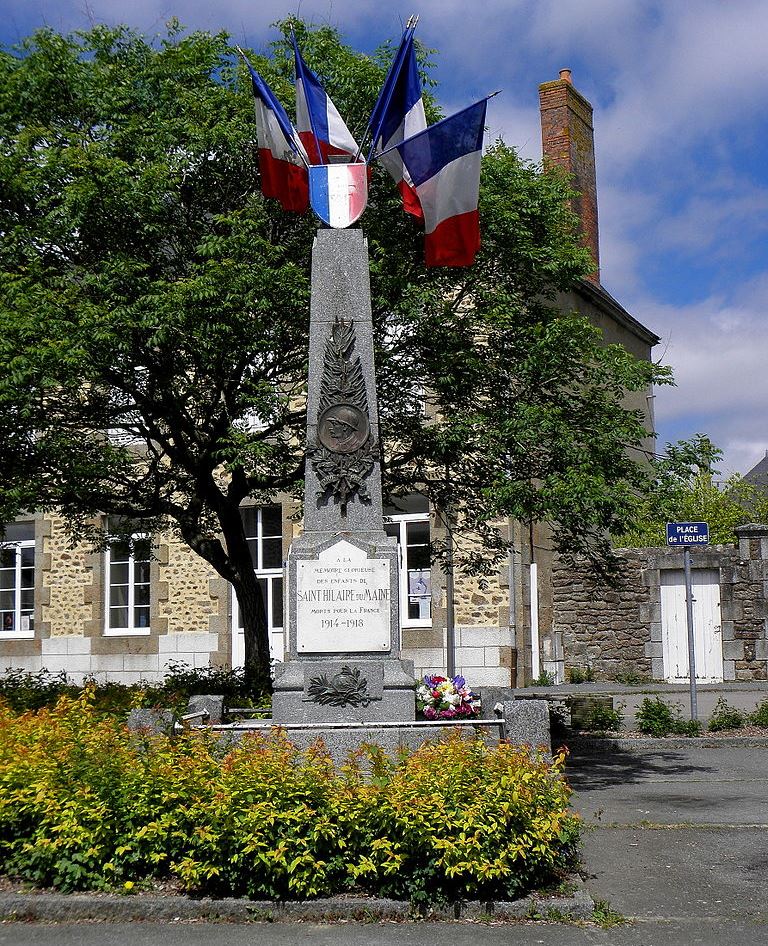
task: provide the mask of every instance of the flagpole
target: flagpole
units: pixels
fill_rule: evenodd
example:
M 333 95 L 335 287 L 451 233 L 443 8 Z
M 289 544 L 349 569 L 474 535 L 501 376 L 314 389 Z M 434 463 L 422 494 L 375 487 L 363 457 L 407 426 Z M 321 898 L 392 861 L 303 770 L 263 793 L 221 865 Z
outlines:
M 307 98 L 307 92 L 304 79 L 303 68 L 302 70 L 302 82 L 304 98 L 307 105 L 307 110 L 311 128 L 315 143 L 319 159 L 319 164 L 323 163 L 322 156 L 322 152 L 320 148 L 320 140 L 318 136 L 313 114 L 309 106 L 309 101 Z M 303 62 L 298 46 L 294 31 L 291 29 L 291 37 L 295 55 L 294 57 L 296 81 L 299 82 L 299 62 Z
M 309 169 L 309 164 L 304 154 L 303 144 L 302 147 L 300 141 L 297 143 L 295 136 L 291 133 L 288 140 L 293 143 L 296 154 L 299 156 L 306 169 Z M 242 58 L 247 67 L 251 72 L 255 72 L 246 55 L 239 45 L 235 44 L 235 48 Z M 285 133 L 284 128 L 282 133 Z
M 412 14 L 406 23 L 406 28 L 399 47 L 386 78 L 385 83 L 402 65 L 408 40 L 412 40 L 419 17 Z M 396 83 L 392 82 L 380 114 L 385 114 L 390 104 Z M 355 161 L 359 160 L 365 140 L 371 128 L 370 119 L 368 125 L 359 145 Z M 381 128 L 381 119 L 373 137 L 371 147 L 367 160 L 369 164 L 376 144 L 376 136 Z
M 397 149 L 407 142 L 412 141 L 419 137 L 432 133 L 442 124 L 453 119 L 475 107 L 481 103 L 486 102 L 491 98 L 500 93 L 503 90 L 498 90 L 480 99 L 456 113 L 446 117 L 422 130 L 387 149 L 377 154 L 376 157 L 379 158 Z

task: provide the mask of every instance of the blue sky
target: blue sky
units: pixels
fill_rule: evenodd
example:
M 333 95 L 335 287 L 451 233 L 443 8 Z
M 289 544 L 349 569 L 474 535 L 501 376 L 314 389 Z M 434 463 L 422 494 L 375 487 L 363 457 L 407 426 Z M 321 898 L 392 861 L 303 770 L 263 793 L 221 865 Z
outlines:
M 123 22 L 152 35 L 173 15 L 192 28 L 229 31 L 237 41 L 261 49 L 275 36 L 268 24 L 291 13 L 337 27 L 356 48 L 369 51 L 388 38 L 396 40 L 409 13 L 421 14 L 417 37 L 438 51 L 434 76 L 440 82 L 438 97 L 448 113 L 497 88 L 504 89 L 489 105 L 491 136 L 501 135 L 527 158 L 541 158 L 537 84 L 557 78 L 560 68 L 571 68 L 575 85 L 594 105 L 603 285 L 636 317 L 663 338 L 654 357 L 673 367 L 678 386 L 657 391 L 656 408 L 659 443 L 705 432 L 725 451 L 724 472 L 746 472 L 768 450 L 768 165 L 765 148 L 768 132 L 766 49 L 768 5 L 764 0 L 486 0 L 482 4 L 443 0 L 412 2 L 368 0 L 137 0 L 0 0 L 0 41 L 9 45 L 43 24 L 65 32 L 94 22 Z

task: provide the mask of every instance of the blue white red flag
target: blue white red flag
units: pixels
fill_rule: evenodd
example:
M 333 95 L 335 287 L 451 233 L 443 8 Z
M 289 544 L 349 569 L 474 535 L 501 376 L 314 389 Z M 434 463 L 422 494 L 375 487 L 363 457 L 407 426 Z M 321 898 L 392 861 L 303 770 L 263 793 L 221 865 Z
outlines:
M 422 220 L 423 214 L 413 183 L 399 153 L 392 148 L 404 140 L 426 129 L 427 125 L 422 96 L 421 85 L 413 43 L 414 27 L 408 27 L 403 34 L 400 46 L 390 68 L 369 122 L 373 142 L 369 158 L 386 151 L 379 160 L 394 179 L 402 195 L 404 210 Z
M 308 155 L 310 164 L 328 164 L 330 156 L 347 155 L 354 159 L 359 153 L 358 146 L 336 108 L 325 92 L 317 76 L 308 68 L 299 51 L 295 36 L 293 36 L 296 76 L 296 126 L 299 137 Z
M 309 193 L 306 165 L 307 156 L 295 130 L 283 107 L 267 84 L 243 55 L 251 77 L 255 102 L 257 136 L 262 194 L 277 199 L 285 211 L 304 212 L 308 209 Z
M 413 183 L 424 214 L 426 265 L 431 266 L 467 266 L 472 264 L 480 244 L 479 217 L 478 208 L 481 158 L 487 98 L 443 120 L 397 145 L 396 149 Z
M 310 198 L 313 211 L 330 227 L 344 229 L 358 220 L 367 205 L 368 167 L 363 161 L 354 163 L 311 165 L 309 171 Z

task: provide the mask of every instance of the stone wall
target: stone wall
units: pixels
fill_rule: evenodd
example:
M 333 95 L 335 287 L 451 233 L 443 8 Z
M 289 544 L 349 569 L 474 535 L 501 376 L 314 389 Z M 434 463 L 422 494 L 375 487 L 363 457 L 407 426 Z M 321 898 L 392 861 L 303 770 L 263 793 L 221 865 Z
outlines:
M 632 671 L 656 680 L 665 680 L 661 599 L 662 573 L 668 569 L 683 570 L 683 551 L 676 548 L 618 549 L 621 566 L 614 585 L 595 580 L 586 568 L 572 565 L 556 555 L 553 565 L 553 632 L 562 642 L 565 675 L 574 668 L 582 671 L 589 667 L 597 679 L 615 679 L 617 674 Z M 768 526 L 752 524 L 737 528 L 738 544 L 697 548 L 692 555 L 692 569 L 717 569 L 720 577 L 720 620 L 724 679 L 732 681 L 768 680 Z
M 571 567 L 558 556 L 554 556 L 552 585 L 553 599 L 553 631 L 560 639 L 566 679 L 573 668 L 584 671 L 589 667 L 597 678 L 615 679 L 616 674 L 631 669 L 649 677 L 651 673 L 651 662 L 645 648 L 650 639 L 650 591 L 644 580 L 648 564 L 643 550 L 624 550 L 619 553 L 621 564 L 614 588 L 596 578 L 584 567 Z

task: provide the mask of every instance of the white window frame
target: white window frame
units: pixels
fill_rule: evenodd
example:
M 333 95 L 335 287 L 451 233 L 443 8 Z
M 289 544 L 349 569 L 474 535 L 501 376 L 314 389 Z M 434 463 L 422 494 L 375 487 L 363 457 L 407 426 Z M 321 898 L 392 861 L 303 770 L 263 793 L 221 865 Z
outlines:
M 33 592 L 32 626 L 24 629 L 22 625 L 21 593 L 23 589 L 21 584 L 22 558 L 21 550 L 25 548 L 35 549 L 35 539 L 0 542 L 0 548 L 14 551 L 14 594 L 15 602 L 13 611 L 14 615 L 14 630 L 4 630 L 0 627 L 0 639 L 10 640 L 15 639 L 35 639 L 34 621 L 36 566 L 36 562 L 33 562 L 34 575 L 32 588 Z
M 121 536 L 117 535 L 109 538 L 105 551 L 104 592 L 105 609 L 104 620 L 104 636 L 116 637 L 125 636 L 147 636 L 151 635 L 152 609 L 152 596 L 151 575 L 149 583 L 150 598 L 149 609 L 149 625 L 145 627 L 136 627 L 132 623 L 125 627 L 111 627 L 110 622 L 112 609 L 111 602 L 111 587 L 112 543 L 123 540 L 129 540 L 131 544 L 131 550 L 128 557 L 128 600 L 127 605 L 129 620 L 133 622 L 135 615 L 135 593 L 136 589 L 135 572 L 135 565 L 137 561 L 149 561 L 151 566 L 151 559 L 136 559 L 133 552 L 134 543 L 150 539 L 149 533 L 143 532 L 137 532 L 130 535 Z
M 284 656 L 285 642 L 285 603 L 286 587 L 284 563 L 275 568 L 263 568 L 263 544 L 264 534 L 262 506 L 249 506 L 242 509 L 256 509 L 256 535 L 246 535 L 249 540 L 256 540 L 257 554 L 257 564 L 254 570 L 257 579 L 266 579 L 267 597 L 265 605 L 269 630 L 270 656 L 272 660 L 282 661 Z M 240 620 L 239 608 L 236 596 L 232 589 L 232 666 L 242 666 L 244 659 L 244 635 Z M 272 625 L 274 582 L 279 577 L 283 582 L 283 606 L 282 621 L 280 627 Z M 269 503 L 265 506 L 275 506 L 281 510 L 281 542 L 283 538 L 282 507 L 280 503 Z M 268 536 L 268 538 L 277 538 L 277 536 Z
M 431 627 L 433 623 L 431 589 L 430 590 L 430 616 L 426 618 L 408 618 L 409 591 L 408 580 L 408 559 L 407 529 L 409 523 L 425 523 L 430 526 L 430 512 L 420 512 L 418 513 L 396 514 L 384 516 L 384 522 L 388 524 L 394 524 L 398 526 L 399 572 L 399 591 L 400 623 L 402 627 Z

